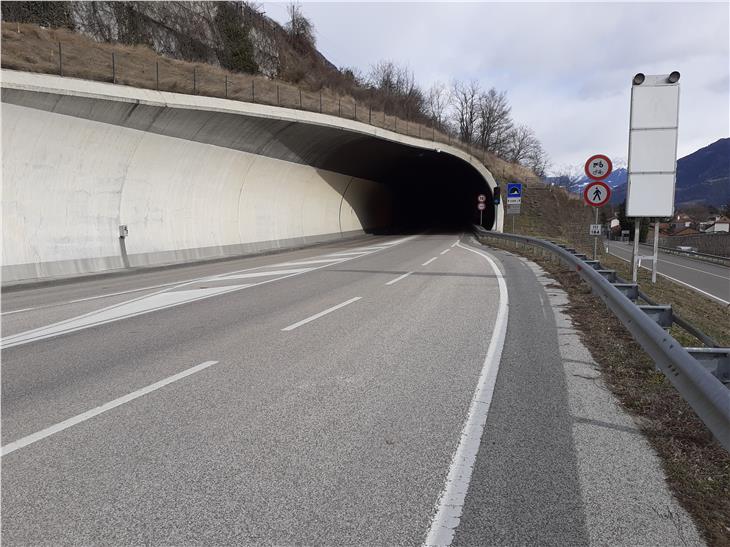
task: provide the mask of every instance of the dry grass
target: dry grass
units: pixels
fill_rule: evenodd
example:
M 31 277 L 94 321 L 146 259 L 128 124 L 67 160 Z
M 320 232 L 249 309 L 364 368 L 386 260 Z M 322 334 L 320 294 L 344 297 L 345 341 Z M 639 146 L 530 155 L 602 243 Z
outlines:
M 730 455 L 716 440 L 662 373 L 655 371 L 653 363 L 618 320 L 606 309 L 604 304 L 576 274 L 528 250 L 504 246 L 537 262 L 559 282 L 569 297 L 568 311 L 581 335 L 582 339 L 601 368 L 604 380 L 626 410 L 635 417 L 636 422 L 660 457 L 670 488 L 677 499 L 693 518 L 706 541 L 713 546 L 730 546 Z M 725 314 L 722 330 L 713 334 L 719 337 L 727 335 L 727 312 L 712 301 L 698 306 L 698 313 Z M 673 287 L 662 287 L 664 295 L 679 298 Z
M 341 95 L 327 88 L 315 92 L 280 80 L 271 80 L 263 77 L 231 72 L 209 64 L 180 61 L 159 55 L 146 46 L 129 46 L 96 42 L 84 36 L 65 29 L 45 29 L 35 25 L 2 22 L 2 68 L 59 75 L 62 66 L 63 76 L 122 84 L 143 88 L 216 97 L 288 107 L 323 113 L 356 120 L 396 132 L 455 146 L 470 153 L 481 160 L 499 181 L 533 182 L 538 180 L 534 173 L 522 166 L 506 162 L 489 153 L 469 147 L 447 135 L 421 124 L 410 122 L 371 108 L 348 95 Z

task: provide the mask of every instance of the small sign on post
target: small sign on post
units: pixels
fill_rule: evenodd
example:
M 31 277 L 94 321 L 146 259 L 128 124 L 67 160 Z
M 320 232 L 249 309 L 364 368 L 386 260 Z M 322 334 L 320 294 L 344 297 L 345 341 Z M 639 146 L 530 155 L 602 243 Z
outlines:
M 481 193 L 478 197 L 478 201 L 477 208 L 479 210 L 480 222 L 480 226 L 483 226 L 483 212 L 486 208 L 486 202 L 485 204 L 486 196 L 482 194 Z
M 522 183 L 507 183 L 507 205 L 521 205 L 522 189 Z
M 593 260 L 597 259 L 597 250 L 598 238 L 601 234 L 602 228 L 598 221 L 598 208 L 603 206 L 609 202 L 611 194 L 611 188 L 601 179 L 605 179 L 612 173 L 612 161 L 605 155 L 601 154 L 597 154 L 590 157 L 585 163 L 584 170 L 587 176 L 592 179 L 590 183 L 585 186 L 583 193 L 583 198 L 586 204 L 595 208 L 595 223 L 590 225 L 589 234 L 594 237 Z

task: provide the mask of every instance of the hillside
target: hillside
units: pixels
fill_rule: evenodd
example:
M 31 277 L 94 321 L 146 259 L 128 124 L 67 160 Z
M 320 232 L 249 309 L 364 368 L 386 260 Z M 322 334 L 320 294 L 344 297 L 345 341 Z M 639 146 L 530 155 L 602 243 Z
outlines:
M 511 163 L 470 143 L 461 142 L 453 131 L 426 115 L 423 109 L 423 93 L 415 87 L 405 94 L 369 84 L 349 69 L 338 69 L 316 50 L 310 27 L 303 38 L 267 17 L 252 3 L 240 2 L 5 2 L 0 7 L 2 15 L 2 68 L 46 73 L 174 92 L 196 94 L 303 109 L 353 119 L 403 134 L 425 138 L 458 147 L 481 159 L 499 181 L 536 181 L 537 177 L 531 169 L 517 162 Z

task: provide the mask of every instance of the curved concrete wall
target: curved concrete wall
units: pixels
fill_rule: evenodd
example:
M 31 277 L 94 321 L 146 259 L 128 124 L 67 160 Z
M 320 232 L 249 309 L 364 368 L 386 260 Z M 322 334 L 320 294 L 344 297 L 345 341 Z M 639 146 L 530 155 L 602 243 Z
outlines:
M 369 167 L 374 158 L 363 158 L 358 169 L 355 157 L 345 157 L 342 147 L 368 138 L 386 140 L 374 127 L 322 115 L 211 98 L 162 93 L 101 83 L 3 70 L 2 74 L 3 216 L 3 282 L 80 274 L 130 266 L 150 265 L 217 257 L 331 239 L 389 225 L 391 218 L 390 190 Z M 130 227 L 125 250 L 121 249 L 118 228 L 122 223 Z M 493 187 L 494 181 L 483 167 L 485 180 Z M 363 136 L 361 125 L 374 134 Z

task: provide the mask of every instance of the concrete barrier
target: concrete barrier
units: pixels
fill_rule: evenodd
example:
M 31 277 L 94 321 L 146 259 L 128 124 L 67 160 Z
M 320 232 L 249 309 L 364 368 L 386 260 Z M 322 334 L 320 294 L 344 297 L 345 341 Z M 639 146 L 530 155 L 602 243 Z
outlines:
M 387 165 L 366 153 L 376 149 L 389 158 L 412 154 L 416 146 L 427 148 L 433 144 L 331 116 L 226 100 L 151 91 L 97 82 L 2 70 L 3 217 L 3 283 L 221 257 L 330 240 L 388 226 L 393 221 L 392 185 L 382 178 Z M 454 150 L 461 161 L 470 163 L 490 187 L 495 186 L 490 174 L 472 158 Z M 129 234 L 123 241 L 119 236 L 119 225 L 128 225 Z

